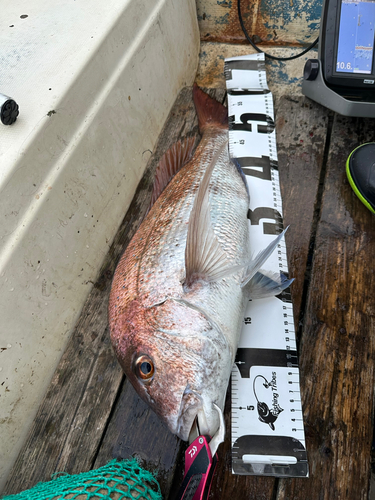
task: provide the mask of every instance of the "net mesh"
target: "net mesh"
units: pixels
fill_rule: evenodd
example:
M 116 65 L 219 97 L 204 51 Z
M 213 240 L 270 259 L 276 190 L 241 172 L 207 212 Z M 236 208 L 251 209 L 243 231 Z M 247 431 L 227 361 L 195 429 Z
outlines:
M 98 469 L 74 475 L 65 474 L 61 475 L 55 474 L 51 481 L 38 484 L 32 488 L 14 495 L 3 497 L 2 500 L 80 500 L 120 500 L 129 498 L 139 500 L 162 500 L 159 484 L 153 474 L 141 468 L 135 458 L 124 462 L 112 461 L 105 466 Z

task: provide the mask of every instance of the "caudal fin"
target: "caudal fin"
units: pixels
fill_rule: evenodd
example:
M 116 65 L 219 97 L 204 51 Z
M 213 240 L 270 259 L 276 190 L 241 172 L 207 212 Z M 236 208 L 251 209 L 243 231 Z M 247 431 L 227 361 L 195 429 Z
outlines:
M 193 89 L 193 98 L 198 118 L 199 128 L 201 132 L 208 127 L 212 127 L 227 128 L 228 124 L 228 113 L 227 108 L 200 89 L 197 84 L 194 84 Z

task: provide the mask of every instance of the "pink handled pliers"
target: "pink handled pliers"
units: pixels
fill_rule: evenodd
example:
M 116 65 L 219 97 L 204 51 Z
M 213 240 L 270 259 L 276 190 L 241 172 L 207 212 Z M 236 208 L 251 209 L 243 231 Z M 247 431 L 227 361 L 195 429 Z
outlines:
M 184 478 L 176 500 L 204 500 L 208 499 L 213 477 L 217 462 L 217 449 L 220 443 L 223 442 L 225 434 L 225 425 L 222 412 L 218 406 L 214 404 L 215 409 L 217 410 L 220 416 L 220 425 L 216 434 L 211 438 L 208 436 L 200 435 L 197 420 L 197 418 L 194 423 L 189 438 L 189 446 L 185 453 L 185 467 Z

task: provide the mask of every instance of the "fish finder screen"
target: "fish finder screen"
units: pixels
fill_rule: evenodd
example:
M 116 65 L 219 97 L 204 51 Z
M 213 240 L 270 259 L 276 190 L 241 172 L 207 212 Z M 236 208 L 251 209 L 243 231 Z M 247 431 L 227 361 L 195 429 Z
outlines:
M 336 72 L 370 74 L 372 69 L 375 17 L 375 0 L 364 0 L 362 1 L 344 0 L 341 5 L 336 68 Z

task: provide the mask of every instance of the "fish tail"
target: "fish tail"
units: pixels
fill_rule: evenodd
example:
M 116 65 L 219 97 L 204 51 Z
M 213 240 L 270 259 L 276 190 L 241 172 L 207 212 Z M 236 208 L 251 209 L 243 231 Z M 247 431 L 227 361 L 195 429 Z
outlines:
M 199 88 L 196 82 L 193 87 L 193 98 L 198 118 L 200 132 L 209 127 L 222 128 L 227 128 L 228 124 L 228 113 L 227 108 L 217 101 L 209 96 L 209 95 Z

